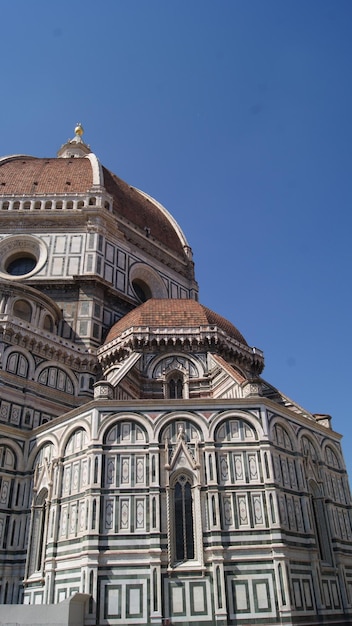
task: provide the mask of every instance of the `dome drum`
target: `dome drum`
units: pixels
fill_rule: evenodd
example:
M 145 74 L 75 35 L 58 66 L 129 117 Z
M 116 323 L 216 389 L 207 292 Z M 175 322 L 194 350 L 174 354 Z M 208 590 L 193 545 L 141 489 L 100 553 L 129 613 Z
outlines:
M 125 316 L 114 325 L 108 334 L 105 343 L 98 351 L 98 357 L 103 369 L 125 358 L 126 354 L 133 351 L 142 352 L 165 351 L 179 349 L 189 352 L 214 352 L 223 356 L 226 360 L 236 363 L 246 370 L 258 374 L 262 371 L 264 364 L 263 353 L 258 349 L 250 347 L 236 328 L 228 321 L 193 300 L 163 300 L 151 299 Z

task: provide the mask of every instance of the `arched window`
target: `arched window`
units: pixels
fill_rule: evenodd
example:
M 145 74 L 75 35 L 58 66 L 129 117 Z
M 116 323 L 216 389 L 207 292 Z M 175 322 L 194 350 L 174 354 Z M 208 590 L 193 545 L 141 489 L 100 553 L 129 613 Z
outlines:
M 48 496 L 48 491 L 44 488 L 37 496 L 33 504 L 32 510 L 31 531 L 31 540 L 30 547 L 28 551 L 27 576 L 30 576 L 32 573 L 41 571 L 43 566 L 44 554 L 43 548 L 44 548 L 46 520 L 46 500 Z
M 2 469 L 7 470 L 11 470 L 16 469 L 16 458 L 13 451 L 7 446 L 5 445 L 0 445 L 0 470 Z
M 13 306 L 13 314 L 23 320 L 29 322 L 31 321 L 32 313 L 32 308 L 29 302 L 28 302 L 24 300 L 16 300 Z
M 50 332 L 54 332 L 53 331 L 54 326 L 53 321 L 50 315 L 46 315 L 44 319 L 43 326 L 44 330 L 46 330 Z
M 170 378 L 169 377 L 168 384 L 169 398 L 172 399 L 178 399 L 183 397 L 183 377 L 179 375 L 177 375 Z
M 194 535 L 193 512 L 193 502 L 191 481 L 189 476 L 182 474 L 177 478 L 174 487 L 174 513 L 175 535 L 175 559 L 177 562 L 194 559 Z
M 38 377 L 38 382 L 49 387 L 65 392 L 72 395 L 74 394 L 74 386 L 72 381 L 69 376 L 65 371 L 60 368 L 54 367 L 45 367 L 40 373 Z
M 12 352 L 8 357 L 6 364 L 6 371 L 8 371 L 22 377 L 27 378 L 29 369 L 29 363 L 27 358 L 22 354 L 18 352 Z
M 304 436 L 303 435 L 301 442 L 301 446 L 305 457 L 309 457 L 313 462 L 317 462 L 318 461 L 318 457 L 316 449 L 308 437 Z
M 311 496 L 313 517 L 316 534 L 316 539 L 320 557 L 322 561 L 331 565 L 333 564 L 331 546 L 325 510 L 325 502 L 318 486 L 314 481 L 309 481 L 309 485 Z
M 327 446 L 325 450 L 325 455 L 326 461 L 328 466 L 335 469 L 339 469 L 340 468 L 340 464 L 336 454 L 333 449 L 329 446 Z

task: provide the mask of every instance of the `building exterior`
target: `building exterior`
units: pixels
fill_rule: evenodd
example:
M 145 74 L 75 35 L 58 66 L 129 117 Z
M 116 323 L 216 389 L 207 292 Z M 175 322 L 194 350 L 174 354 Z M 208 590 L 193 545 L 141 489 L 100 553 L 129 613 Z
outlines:
M 232 323 L 199 303 L 191 250 L 181 229 L 165 208 L 106 169 L 82 139 L 83 128 L 77 125 L 74 138 L 63 145 L 55 159 L 16 155 L 0 159 L 0 613 L 0 623 L 55 623 L 40 620 L 41 610 L 62 602 L 61 624 L 93 625 L 210 625 L 352 624 L 352 556 L 351 499 L 339 435 L 332 430 L 330 416 L 310 414 L 262 378 L 263 352 L 251 347 Z M 84 609 L 69 617 L 69 598 L 82 601 Z

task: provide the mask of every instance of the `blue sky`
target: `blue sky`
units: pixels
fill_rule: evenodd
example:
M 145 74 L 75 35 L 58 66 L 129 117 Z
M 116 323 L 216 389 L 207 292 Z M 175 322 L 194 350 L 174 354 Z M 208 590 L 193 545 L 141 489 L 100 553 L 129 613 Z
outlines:
M 109 169 L 162 202 L 180 223 L 193 250 L 202 303 L 228 318 L 241 330 L 249 344 L 263 348 L 266 360 L 264 377 L 310 411 L 332 414 L 334 428 L 344 435 L 343 443 L 349 474 L 352 479 L 352 413 L 350 405 L 352 339 L 351 330 L 352 134 L 352 3 L 348 0 L 123 0 L 79 1 L 1 0 L 2 92 L 0 107 L 0 154 L 23 153 L 51 157 L 73 132 L 76 122 L 81 121 L 85 129 L 84 139 Z

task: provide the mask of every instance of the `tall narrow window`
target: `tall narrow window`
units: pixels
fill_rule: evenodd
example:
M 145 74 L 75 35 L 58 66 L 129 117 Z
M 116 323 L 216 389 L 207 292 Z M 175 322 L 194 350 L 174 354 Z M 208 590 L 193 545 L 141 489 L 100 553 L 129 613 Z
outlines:
M 46 511 L 46 500 L 48 493 L 46 489 L 43 489 L 35 500 L 32 511 L 32 526 L 30 550 L 28 552 L 28 577 L 34 572 L 38 572 L 42 570 L 45 547 L 43 543 L 45 539 Z
M 316 529 L 316 538 L 320 556 L 323 561 L 332 565 L 333 560 L 326 516 L 325 511 L 324 500 L 317 485 L 312 481 L 310 481 L 310 488 L 312 499 L 312 506 L 315 529 Z
M 169 379 L 169 398 L 174 399 L 178 399 L 183 397 L 183 381 L 182 377 L 178 376 L 177 377 L 173 377 Z
M 194 559 L 194 544 L 193 521 L 193 508 L 191 484 L 189 478 L 182 474 L 178 479 L 175 485 L 174 500 L 175 505 L 174 509 L 175 517 L 175 553 L 177 561 L 182 561 Z

